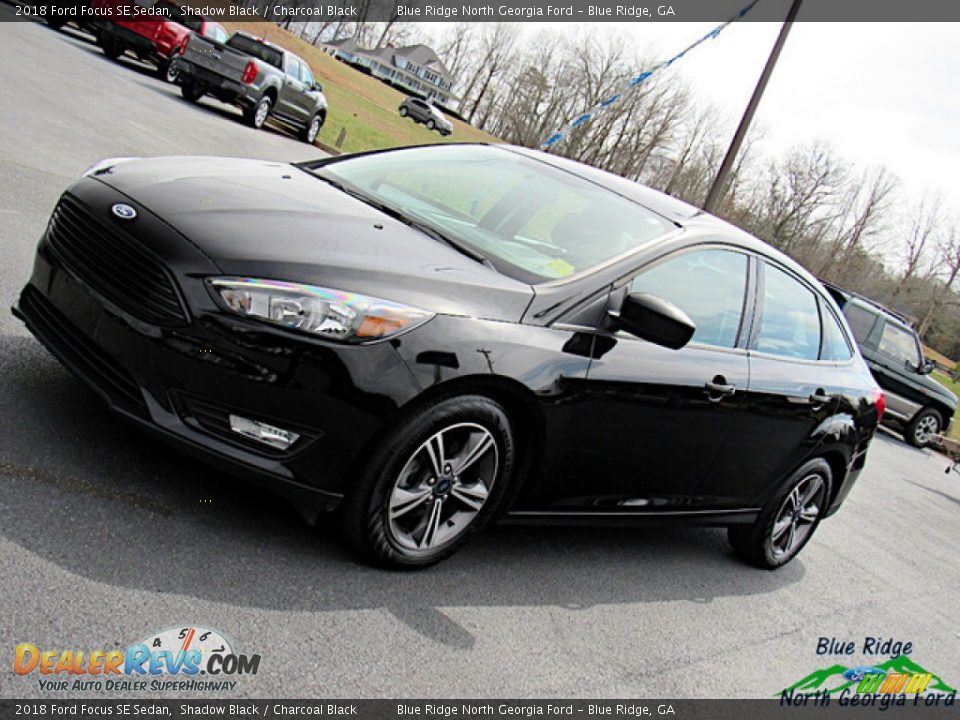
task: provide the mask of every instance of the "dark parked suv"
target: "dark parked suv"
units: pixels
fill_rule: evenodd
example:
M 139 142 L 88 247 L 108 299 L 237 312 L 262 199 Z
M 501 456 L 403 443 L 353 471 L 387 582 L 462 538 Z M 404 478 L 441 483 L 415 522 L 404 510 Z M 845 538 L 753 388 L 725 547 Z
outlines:
M 917 447 L 928 446 L 935 435 L 948 430 L 959 401 L 953 393 L 929 376 L 936 364 L 924 358 L 919 338 L 904 317 L 873 301 L 830 284 L 826 286 L 844 312 L 862 353 L 879 385 L 884 389 L 887 404 L 884 422 L 902 432 L 907 442 Z

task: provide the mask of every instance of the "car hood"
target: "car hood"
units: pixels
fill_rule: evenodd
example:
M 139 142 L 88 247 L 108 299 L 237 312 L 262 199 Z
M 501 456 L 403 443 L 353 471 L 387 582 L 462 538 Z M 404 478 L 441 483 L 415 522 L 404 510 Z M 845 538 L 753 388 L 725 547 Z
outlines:
M 956 408 L 958 404 L 958 399 L 956 395 L 941 383 L 929 375 L 924 375 L 919 377 L 920 384 L 927 388 L 933 394 L 940 398 L 951 407 Z
M 531 286 L 503 275 L 291 165 L 275 162 L 226 158 L 169 157 L 126 161 L 96 172 L 94 176 L 161 218 L 207 255 L 226 274 L 313 284 L 399 301 L 437 313 L 519 322 L 534 293 Z

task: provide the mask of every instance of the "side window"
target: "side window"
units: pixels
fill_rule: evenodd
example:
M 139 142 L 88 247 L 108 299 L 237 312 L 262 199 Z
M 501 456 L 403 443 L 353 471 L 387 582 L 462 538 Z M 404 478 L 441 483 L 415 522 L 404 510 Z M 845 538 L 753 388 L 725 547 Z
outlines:
M 908 361 L 913 364 L 917 364 L 920 360 L 918 347 L 914 334 L 890 322 L 886 322 L 879 345 L 878 350 L 894 359 L 897 363 L 902 364 Z
M 689 316 L 697 326 L 691 342 L 732 349 L 736 343 L 744 305 L 748 260 L 745 254 L 726 250 L 712 249 L 684 253 L 659 264 L 641 273 L 630 283 L 630 292 L 650 293 L 675 304 Z
M 301 79 L 307 88 L 311 88 L 314 84 L 314 79 L 311 71 L 308 65 L 305 62 L 301 64 Z
M 764 272 L 764 290 L 762 318 L 755 346 L 756 351 L 797 359 L 818 360 L 820 347 L 820 321 L 817 300 L 813 292 L 789 275 L 767 263 Z
M 852 352 L 841 325 L 831 312 L 826 308 L 825 304 L 821 304 L 824 329 L 824 345 L 821 355 L 821 360 L 836 361 L 844 361 L 851 358 Z
M 300 68 L 301 66 L 300 62 L 292 56 L 288 56 L 287 68 L 285 72 L 289 76 L 299 81 L 301 72 Z
M 849 302 L 843 310 L 852 331 L 858 343 L 864 343 L 869 336 L 878 316 L 865 308 Z

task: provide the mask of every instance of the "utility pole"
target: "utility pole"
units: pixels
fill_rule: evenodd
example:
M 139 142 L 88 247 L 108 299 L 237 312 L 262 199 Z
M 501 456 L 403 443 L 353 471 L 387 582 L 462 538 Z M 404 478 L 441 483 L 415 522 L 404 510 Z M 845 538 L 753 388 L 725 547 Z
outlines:
M 755 112 L 788 34 L 798 13 L 802 0 L 793 0 L 782 27 L 751 97 L 714 181 L 703 204 L 703 209 L 708 212 L 713 212 L 723 194 L 730 171 L 751 123 Z

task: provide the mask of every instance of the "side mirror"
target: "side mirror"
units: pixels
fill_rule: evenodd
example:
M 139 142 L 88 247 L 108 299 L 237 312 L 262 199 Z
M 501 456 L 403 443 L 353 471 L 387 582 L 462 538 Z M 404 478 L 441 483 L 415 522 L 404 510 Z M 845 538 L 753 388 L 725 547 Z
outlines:
M 323 93 L 323 87 L 321 83 L 319 82 L 315 82 L 313 88 L 315 91 Z
M 647 293 L 630 293 L 625 297 L 619 313 L 616 317 L 619 325 L 623 330 L 650 342 L 673 349 L 680 349 L 688 343 L 696 329 L 695 324 L 682 310 L 666 300 Z
M 924 359 L 920 364 L 917 370 L 918 374 L 925 375 L 930 374 L 936 367 L 936 363 L 933 361 L 928 359 Z

